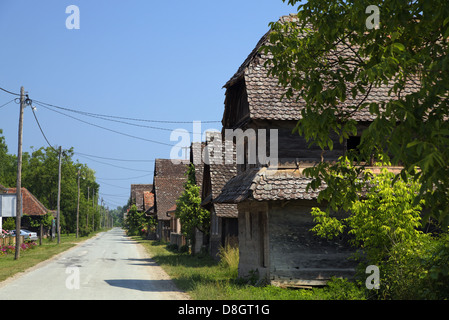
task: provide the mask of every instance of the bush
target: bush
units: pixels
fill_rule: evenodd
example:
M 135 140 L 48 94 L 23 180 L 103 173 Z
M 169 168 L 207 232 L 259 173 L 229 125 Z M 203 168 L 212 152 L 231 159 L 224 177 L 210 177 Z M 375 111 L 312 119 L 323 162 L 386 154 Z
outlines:
M 79 234 L 81 237 L 85 237 L 90 236 L 88 235 L 92 232 L 92 228 L 91 227 L 83 226 L 79 229 Z
M 366 300 L 365 291 L 362 287 L 357 285 L 357 284 L 346 279 L 336 278 L 332 278 L 327 284 L 326 288 L 320 289 L 315 289 L 317 295 L 321 295 L 323 299 L 330 300 Z
M 4 246 L 0 246 L 0 256 L 4 256 L 8 254 L 14 254 L 15 252 L 15 245 L 2 245 Z M 20 249 L 21 251 L 25 251 L 30 249 L 34 249 L 37 245 L 35 242 L 25 242 L 20 245 Z

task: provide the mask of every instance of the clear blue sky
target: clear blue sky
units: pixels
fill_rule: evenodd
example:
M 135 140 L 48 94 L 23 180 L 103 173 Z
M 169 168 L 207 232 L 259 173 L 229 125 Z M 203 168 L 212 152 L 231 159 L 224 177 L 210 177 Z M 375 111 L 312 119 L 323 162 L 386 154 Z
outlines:
M 268 29 L 268 23 L 296 10 L 279 0 L 180 0 L 164 1 L 142 0 L 121 1 L 105 0 L 44 0 L 0 0 L 0 87 L 18 93 L 22 85 L 32 99 L 80 111 L 134 118 L 175 121 L 221 121 L 224 105 L 224 84 L 234 74 L 261 37 Z M 125 136 L 101 129 L 37 106 L 36 114 L 44 132 L 52 145 L 73 148 L 77 152 L 109 158 L 151 160 L 157 158 L 170 158 L 171 147 Z M 123 162 L 95 158 L 96 161 L 77 155 L 74 157 L 96 171 L 102 197 L 111 209 L 126 203 L 130 193 L 130 185 L 136 183 L 153 183 L 154 162 Z M 66 112 L 82 120 L 130 135 L 169 144 L 177 144 L 170 140 L 170 131 L 136 127 Z M 0 125 L 10 152 L 16 155 L 19 106 L 13 102 L 0 109 Z M 27 108 L 24 114 L 23 150 L 29 152 L 47 145 L 35 121 L 31 109 Z M 66 6 L 78 5 L 80 12 L 80 30 L 66 29 Z M 172 129 L 182 128 L 192 131 L 192 124 L 140 123 L 144 125 Z M 0 106 L 14 98 L 0 90 Z M 210 128 L 221 129 L 221 123 L 202 124 L 202 132 Z

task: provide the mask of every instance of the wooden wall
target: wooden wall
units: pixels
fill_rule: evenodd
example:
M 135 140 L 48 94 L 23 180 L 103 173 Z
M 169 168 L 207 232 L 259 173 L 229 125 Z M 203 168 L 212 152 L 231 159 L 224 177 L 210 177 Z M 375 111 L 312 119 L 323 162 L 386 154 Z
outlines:
M 239 204 L 239 246 L 240 252 L 239 277 L 249 277 L 256 272 L 260 278 L 273 283 L 292 283 L 302 285 L 322 285 L 333 276 L 349 278 L 354 275 L 356 263 L 348 258 L 354 253 L 354 249 L 349 246 L 345 241 L 337 239 L 331 241 L 323 239 L 313 234 L 310 230 L 314 225 L 310 212 L 313 206 L 318 206 L 315 200 L 297 200 L 286 202 L 279 201 L 261 202 L 247 202 Z
M 354 249 L 341 239 L 327 240 L 317 236 L 309 230 L 315 225 L 310 212 L 312 207 L 319 206 L 316 201 L 306 200 L 295 200 L 285 205 L 281 202 L 270 202 L 269 207 L 269 217 L 270 275 L 270 280 L 293 282 L 300 284 L 318 284 L 323 280 L 329 280 L 332 276 L 341 277 L 349 277 L 353 276 L 356 264 L 348 258 L 354 253 Z

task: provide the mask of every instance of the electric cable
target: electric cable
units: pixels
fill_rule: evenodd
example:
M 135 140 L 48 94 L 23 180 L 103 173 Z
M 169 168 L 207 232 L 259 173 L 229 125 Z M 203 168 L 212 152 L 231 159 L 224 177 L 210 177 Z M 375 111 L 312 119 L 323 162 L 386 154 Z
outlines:
M 93 159 L 87 156 L 81 156 L 88 159 L 92 161 L 107 165 L 118 168 L 123 169 L 134 171 L 147 172 L 152 172 L 152 171 L 136 169 L 124 167 L 118 166 L 104 162 Z
M 60 152 L 56 150 L 51 144 L 47 138 L 38 120 L 35 112 L 33 107 L 31 107 L 31 109 L 32 111 L 37 124 L 45 140 L 51 149 L 52 149 L 56 152 Z
M 1 90 L 12 95 L 20 96 L 20 94 L 14 93 L 5 89 L 0 87 L 0 91 Z
M 162 120 L 158 120 L 142 119 L 126 117 L 117 116 L 100 114 L 87 112 L 63 107 L 36 100 L 33 101 L 38 102 L 41 104 L 43 104 L 49 107 L 52 107 L 71 112 L 77 113 L 90 116 L 110 118 L 120 119 L 127 120 L 142 122 L 164 123 L 173 124 L 190 124 L 194 121 L 180 121 Z M 203 123 L 219 123 L 222 121 L 213 120 L 210 120 L 206 121 L 200 121 Z
M 174 145 L 162 142 L 144 138 L 136 136 L 121 132 L 108 128 L 95 124 L 88 122 L 72 116 L 56 110 L 54 110 L 36 101 L 33 101 L 37 104 L 51 111 L 58 113 L 76 120 L 89 125 L 118 134 L 136 139 L 137 139 L 158 144 L 173 147 L 176 145 Z
M 86 156 L 96 158 L 107 160 L 117 161 L 128 162 L 153 162 L 156 160 L 140 160 L 134 159 L 136 160 L 130 159 L 121 159 L 105 157 L 92 155 L 74 151 L 75 154 L 78 154 L 82 156 Z
M 4 107 L 14 101 L 14 100 L 17 98 L 13 99 L 6 103 L 0 106 L 0 109 Z
M 151 173 L 144 175 L 135 177 L 123 178 L 95 178 L 98 180 L 105 180 L 114 181 L 131 180 L 143 178 L 154 174 L 155 173 Z

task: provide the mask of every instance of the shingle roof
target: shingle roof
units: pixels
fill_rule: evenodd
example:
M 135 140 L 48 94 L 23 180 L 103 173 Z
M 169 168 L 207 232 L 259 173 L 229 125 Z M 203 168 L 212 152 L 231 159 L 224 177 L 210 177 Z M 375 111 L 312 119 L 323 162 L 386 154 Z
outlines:
M 46 208 L 30 191 L 25 188 L 21 188 L 22 192 L 22 211 L 24 215 L 37 216 L 41 216 L 53 211 Z M 10 194 L 14 194 L 17 192 L 17 188 L 6 188 L 6 193 Z
M 280 102 L 282 94 L 287 90 L 279 85 L 276 77 L 271 76 L 267 76 L 268 69 L 264 67 L 264 63 L 271 58 L 258 50 L 264 45 L 269 44 L 269 37 L 270 31 L 268 31 L 260 40 L 254 49 L 243 63 L 238 70 L 224 86 L 228 89 L 237 82 L 244 81 L 246 86 L 249 108 L 249 118 L 254 119 L 283 120 L 299 120 L 301 117 L 301 111 L 305 104 L 304 100 L 289 99 L 285 98 Z M 378 87 L 372 87 L 367 97 L 364 95 L 358 95 L 353 100 L 348 88 L 347 100 L 338 106 L 343 110 L 350 111 L 347 107 L 353 105 L 357 105 L 362 102 L 378 102 L 390 100 L 388 92 L 393 85 L 382 85 Z M 354 49 L 340 42 L 337 46 L 334 52 L 329 53 L 330 59 L 336 60 L 338 56 L 355 56 Z M 352 113 L 352 118 L 358 121 L 373 121 L 375 117 L 370 113 L 368 108 Z M 408 93 L 419 90 L 419 84 L 415 81 L 409 81 L 404 93 Z M 281 17 L 279 21 L 295 21 L 295 15 Z
M 302 172 L 302 168 L 296 169 L 280 169 L 276 170 L 267 168 L 256 168 L 247 170 L 229 180 L 223 189 L 220 195 L 213 200 L 217 203 L 238 203 L 247 200 L 255 200 L 259 201 L 270 200 L 291 200 L 304 199 L 309 200 L 317 198 L 320 190 L 314 190 L 310 188 L 308 192 L 306 192 L 307 185 L 311 182 L 311 178 L 305 177 Z
M 190 149 L 190 162 L 194 164 L 195 168 L 195 174 L 196 184 L 200 189 L 200 194 L 201 194 L 203 179 L 204 166 L 204 162 L 202 158 L 202 154 L 205 146 L 204 142 L 201 143 L 197 142 L 192 142 Z
M 157 217 L 160 220 L 170 220 L 166 213 L 176 202 L 176 201 L 181 195 L 184 190 L 184 184 L 187 180 L 186 174 L 190 161 L 179 161 L 179 163 L 175 163 L 169 159 L 155 159 L 154 186 L 154 198 Z
M 144 201 L 144 205 L 143 210 L 147 213 L 151 212 L 153 208 L 154 211 L 154 193 L 149 191 L 144 191 L 143 194 Z
M 228 181 L 232 178 L 237 174 L 237 170 L 236 165 L 216 164 L 211 164 L 204 166 L 210 171 L 211 187 L 211 199 L 213 199 L 220 195 L 221 191 Z M 234 218 L 238 218 L 238 212 L 236 204 L 219 203 L 214 203 L 214 208 L 215 212 L 218 217 Z
M 131 184 L 131 200 L 136 206 L 138 211 L 144 211 L 146 210 L 145 205 L 144 193 L 146 192 L 150 192 L 154 189 L 152 184 Z

